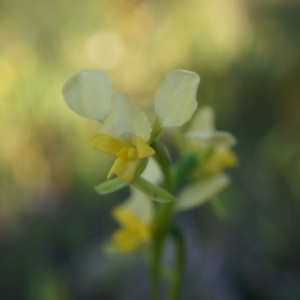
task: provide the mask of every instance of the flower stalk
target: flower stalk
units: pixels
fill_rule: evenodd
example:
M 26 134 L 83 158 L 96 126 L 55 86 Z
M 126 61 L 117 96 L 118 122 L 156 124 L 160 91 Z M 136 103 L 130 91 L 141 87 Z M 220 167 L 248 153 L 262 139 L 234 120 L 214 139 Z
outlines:
M 172 225 L 172 219 L 176 201 L 170 203 L 160 203 L 159 206 L 157 215 L 154 224 L 153 249 L 151 283 L 151 294 L 153 300 L 159 299 L 160 288 L 160 281 L 162 270 L 162 260 L 164 247 L 166 238 L 171 231 Z M 156 152 L 155 156 L 154 156 L 158 163 L 164 176 L 164 186 L 171 194 L 174 193 L 174 186 L 172 177 L 170 171 L 170 163 L 167 154 L 162 145 L 156 142 L 152 145 Z M 181 280 L 183 267 L 183 258 L 181 254 L 183 246 L 183 239 L 178 240 L 179 234 L 179 230 L 171 232 L 178 234 L 175 236 L 178 247 L 176 251 L 175 273 L 172 277 L 170 292 L 170 299 L 178 299 L 179 289 L 179 281 Z

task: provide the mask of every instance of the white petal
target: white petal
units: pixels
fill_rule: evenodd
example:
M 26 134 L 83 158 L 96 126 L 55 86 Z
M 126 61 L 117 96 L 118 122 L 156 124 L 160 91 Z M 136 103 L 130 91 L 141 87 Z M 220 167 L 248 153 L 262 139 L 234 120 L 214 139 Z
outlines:
M 198 74 L 189 71 L 181 70 L 174 70 L 169 72 L 166 78 L 159 87 L 156 94 L 155 105 L 155 109 L 156 115 L 159 120 L 162 127 L 175 127 L 180 126 L 187 122 L 195 111 L 197 107 L 196 93 L 200 80 Z
M 213 136 L 211 140 L 212 145 L 216 147 L 222 147 L 229 148 L 234 146 L 235 144 L 236 146 L 236 139 L 231 133 L 224 131 L 216 131 Z
M 145 194 L 141 192 L 137 189 L 131 186 L 130 188 L 131 192 L 131 194 L 129 198 L 124 204 L 124 206 L 131 210 L 133 213 L 145 222 L 148 223 L 152 222 L 154 218 L 154 212 L 155 214 L 153 201 L 150 200 Z
M 118 139 L 124 138 L 124 134 L 128 135 L 133 134 L 142 138 L 146 142 L 149 140 L 151 131 L 151 126 L 149 122 L 145 113 L 139 110 L 137 106 L 134 103 L 130 96 L 122 92 L 113 92 L 113 101 L 111 111 L 103 125 L 101 126 L 100 131 L 101 133 L 105 133 L 113 136 Z
M 102 71 L 88 70 L 83 70 L 78 73 L 70 77 L 65 84 L 62 91 L 64 99 L 67 104 L 73 111 L 82 116 L 88 118 L 103 122 L 107 116 L 110 110 L 111 104 L 112 89 L 110 81 L 106 74 Z
M 153 184 L 157 184 L 162 181 L 163 176 L 162 173 L 161 169 L 155 159 L 151 157 L 149 157 L 148 163 L 145 169 L 142 174 L 143 179 L 144 178 Z
M 235 145 L 236 143 L 236 139 L 231 133 L 223 131 L 208 132 L 202 131 L 204 132 L 187 132 L 184 136 L 189 139 L 192 139 L 197 140 L 203 144 L 204 145 L 206 145 L 214 147 L 225 147 L 229 148 Z
M 194 115 L 190 125 L 188 129 L 188 132 L 206 132 L 210 133 L 214 131 L 215 131 L 215 115 L 214 110 L 212 107 L 208 106 L 203 106 Z
M 223 189 L 230 183 L 230 177 L 225 174 L 219 174 L 204 181 L 193 184 L 188 186 L 180 193 L 178 197 L 178 201 L 176 204 L 176 210 L 181 211 L 190 209 L 200 205 L 204 203 L 220 192 Z

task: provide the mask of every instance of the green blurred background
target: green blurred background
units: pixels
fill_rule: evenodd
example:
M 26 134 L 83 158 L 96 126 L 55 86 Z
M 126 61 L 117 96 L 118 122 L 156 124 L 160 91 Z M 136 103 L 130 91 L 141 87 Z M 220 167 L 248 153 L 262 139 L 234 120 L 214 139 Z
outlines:
M 222 211 L 208 205 L 178 216 L 177 221 L 185 232 L 187 245 L 187 263 L 183 288 L 184 300 L 244 300 L 257 299 L 300 300 L 300 28 L 300 3 L 296 0 L 193 0 L 181 1 L 101 0 L 63 0 L 0 0 L 0 300 L 65 300 L 148 299 L 148 265 L 137 255 L 109 257 L 101 249 L 117 226 L 111 218 L 110 209 L 128 195 L 127 190 L 102 198 L 94 192 L 93 187 L 104 180 L 112 159 L 88 148 L 88 141 L 98 128 L 96 122 L 80 118 L 67 108 L 61 96 L 61 89 L 67 77 L 83 68 L 103 69 L 108 73 L 115 89 L 121 89 L 130 93 L 142 108 L 150 109 L 158 85 L 171 69 L 180 68 L 196 71 L 202 78 L 198 94 L 199 104 L 212 104 L 216 110 L 218 129 L 231 131 L 238 139 L 236 150 L 240 162 L 238 168 L 230 173 L 234 183 L 220 195 Z

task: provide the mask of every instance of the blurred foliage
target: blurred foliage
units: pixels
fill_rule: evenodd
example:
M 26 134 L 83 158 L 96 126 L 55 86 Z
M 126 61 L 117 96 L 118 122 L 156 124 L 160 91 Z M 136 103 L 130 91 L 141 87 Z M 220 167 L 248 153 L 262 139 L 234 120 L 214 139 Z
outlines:
M 218 128 L 231 131 L 237 136 L 239 143 L 236 149 L 240 160 L 240 167 L 232 173 L 234 185 L 223 193 L 218 201 L 179 216 L 178 221 L 186 232 L 188 264 L 186 270 L 183 299 L 260 299 L 297 300 L 300 294 L 300 260 L 299 256 L 300 198 L 300 5 L 298 1 L 268 0 L 258 1 L 242 0 L 180 1 L 102 0 L 72 1 L 0 0 L 0 136 L 2 140 L 0 154 L 0 299 L 60 299 L 147 299 L 147 267 L 136 256 L 116 257 L 105 257 L 100 248 L 116 226 L 110 218 L 110 208 L 125 197 L 127 191 L 100 198 L 92 188 L 103 180 L 111 162 L 110 158 L 87 148 L 88 139 L 97 131 L 97 125 L 73 114 L 63 102 L 60 90 L 67 77 L 82 68 L 102 69 L 109 73 L 115 88 L 128 91 L 139 105 L 149 109 L 150 116 L 155 90 L 169 70 L 176 68 L 192 70 L 200 74 L 202 80 L 198 94 L 199 104 L 212 104 L 217 112 Z

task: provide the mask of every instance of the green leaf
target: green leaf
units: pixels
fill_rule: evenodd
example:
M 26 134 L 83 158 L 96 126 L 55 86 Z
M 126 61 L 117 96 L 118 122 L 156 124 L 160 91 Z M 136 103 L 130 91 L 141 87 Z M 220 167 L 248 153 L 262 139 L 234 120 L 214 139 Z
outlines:
M 168 203 L 176 201 L 176 198 L 165 190 L 155 185 L 154 185 L 145 179 L 141 177 L 137 177 L 132 183 L 132 185 L 147 195 L 152 199 L 156 201 L 164 203 Z
M 123 181 L 123 180 L 118 177 L 104 182 L 100 184 L 95 187 L 96 192 L 102 195 L 110 193 L 120 189 L 128 185 L 128 182 Z

